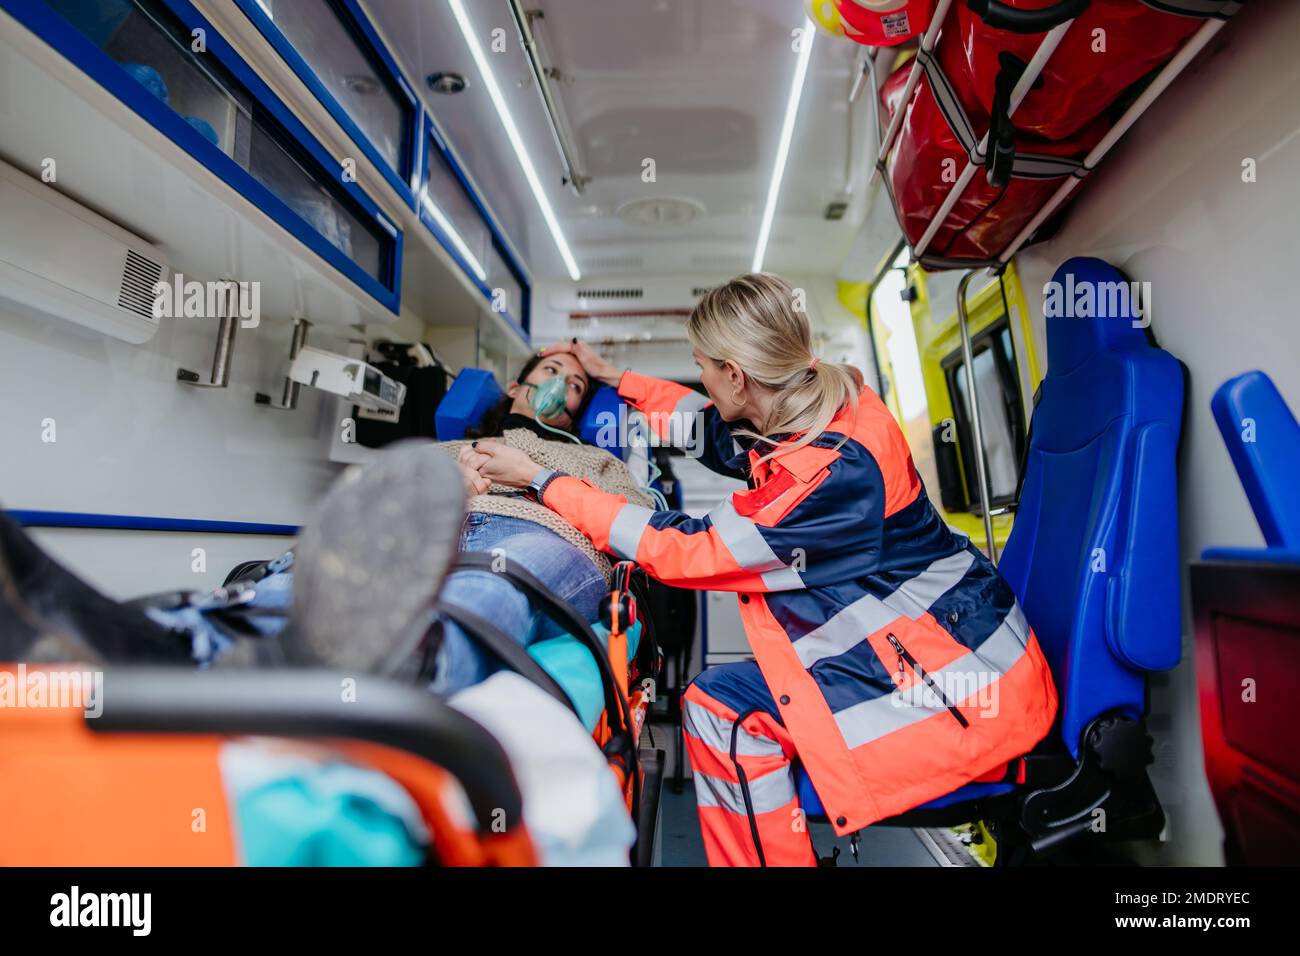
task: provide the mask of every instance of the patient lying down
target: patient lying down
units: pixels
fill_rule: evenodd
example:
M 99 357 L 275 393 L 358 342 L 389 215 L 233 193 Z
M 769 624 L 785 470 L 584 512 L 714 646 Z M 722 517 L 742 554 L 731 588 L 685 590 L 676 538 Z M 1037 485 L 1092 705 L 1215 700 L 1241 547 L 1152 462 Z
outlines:
M 553 593 L 572 604 L 587 620 L 594 619 L 600 598 L 609 590 L 610 558 L 594 549 L 589 540 L 551 510 L 524 497 L 518 489 L 491 484 L 473 469 L 472 439 L 491 437 L 524 451 L 537 463 L 588 480 L 605 490 L 650 507 L 654 503 L 637 485 L 624 463 L 609 452 L 555 433 L 556 428 L 571 435 L 589 399 L 592 385 L 578 361 L 566 353 L 530 358 L 498 407 L 492 408 L 468 440 L 441 443 L 439 447 L 456 458 L 470 495 L 458 550 L 504 554 L 535 574 Z M 503 630 L 526 644 L 560 633 L 554 622 L 535 613 L 528 600 L 503 577 L 485 571 L 454 571 L 445 581 L 439 600 L 491 618 Z M 493 661 L 456 625 L 447 621 L 432 689 L 447 693 L 479 682 L 493 669 Z M 565 409 L 542 425 L 531 401 L 535 390 L 557 375 L 565 381 Z

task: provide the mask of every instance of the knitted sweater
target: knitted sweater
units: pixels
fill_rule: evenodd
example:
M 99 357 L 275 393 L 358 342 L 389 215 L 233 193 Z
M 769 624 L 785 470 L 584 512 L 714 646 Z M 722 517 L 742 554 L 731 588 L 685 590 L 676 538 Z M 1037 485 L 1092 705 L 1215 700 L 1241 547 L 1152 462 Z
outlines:
M 586 478 L 606 492 L 625 496 L 628 501 L 654 508 L 654 501 L 637 486 L 625 464 L 606 450 L 562 440 L 548 440 L 525 428 L 507 428 L 497 440 L 522 451 L 541 466 L 562 471 L 579 478 Z M 556 533 L 587 555 L 606 578 L 610 578 L 612 567 L 609 558 L 597 550 L 587 538 L 549 508 L 523 497 L 520 489 L 493 484 L 486 493 L 469 497 L 466 511 L 517 517 L 540 525 Z M 466 439 L 437 443 L 451 457 L 456 458 L 463 447 L 469 444 Z

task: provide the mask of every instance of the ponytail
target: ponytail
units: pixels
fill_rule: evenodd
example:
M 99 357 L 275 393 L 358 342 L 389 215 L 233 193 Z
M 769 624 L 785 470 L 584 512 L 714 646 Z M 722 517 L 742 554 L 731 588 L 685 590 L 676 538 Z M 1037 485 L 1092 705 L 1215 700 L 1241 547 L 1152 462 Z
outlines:
M 709 291 L 696 306 L 687 325 L 688 337 L 699 351 L 719 362 L 726 358 L 736 362 L 751 380 L 774 391 L 777 397 L 765 422 L 757 423 L 757 431 L 737 428 L 737 432 L 767 444 L 771 450 L 759 460 L 767 460 L 808 444 L 820 436 L 847 406 L 856 418 L 857 398 L 864 386 L 861 372 L 850 366 L 822 361 L 811 353 L 811 327 L 806 312 L 796 307 L 797 295 L 785 280 L 771 274 L 746 274 Z M 777 442 L 770 435 L 797 434 L 794 440 Z

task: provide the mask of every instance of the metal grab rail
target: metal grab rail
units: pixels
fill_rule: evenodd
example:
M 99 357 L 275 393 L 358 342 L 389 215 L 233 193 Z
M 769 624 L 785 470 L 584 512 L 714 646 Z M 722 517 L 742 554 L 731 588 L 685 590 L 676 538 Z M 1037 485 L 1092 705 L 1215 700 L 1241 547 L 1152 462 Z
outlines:
M 992 522 L 991 505 L 991 493 L 984 451 L 982 419 L 973 365 L 973 352 L 966 305 L 966 290 L 977 269 L 966 272 L 959 283 L 957 293 L 957 320 L 961 337 L 963 358 L 972 426 L 972 436 L 980 502 L 989 558 L 996 566 L 998 557 Z

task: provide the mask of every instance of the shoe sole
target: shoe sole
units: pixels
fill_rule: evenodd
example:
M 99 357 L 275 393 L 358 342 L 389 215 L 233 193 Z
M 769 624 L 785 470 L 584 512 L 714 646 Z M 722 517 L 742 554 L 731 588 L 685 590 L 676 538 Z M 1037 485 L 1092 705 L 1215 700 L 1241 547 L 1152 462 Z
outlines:
M 464 480 L 452 459 L 429 442 L 411 441 L 390 445 L 362 467 L 347 470 L 332 486 L 301 533 L 295 552 L 294 603 L 290 623 L 282 637 L 284 654 L 289 663 L 379 674 L 397 664 L 396 657 L 413 649 L 424 629 L 427 613 L 457 552 L 466 499 Z

